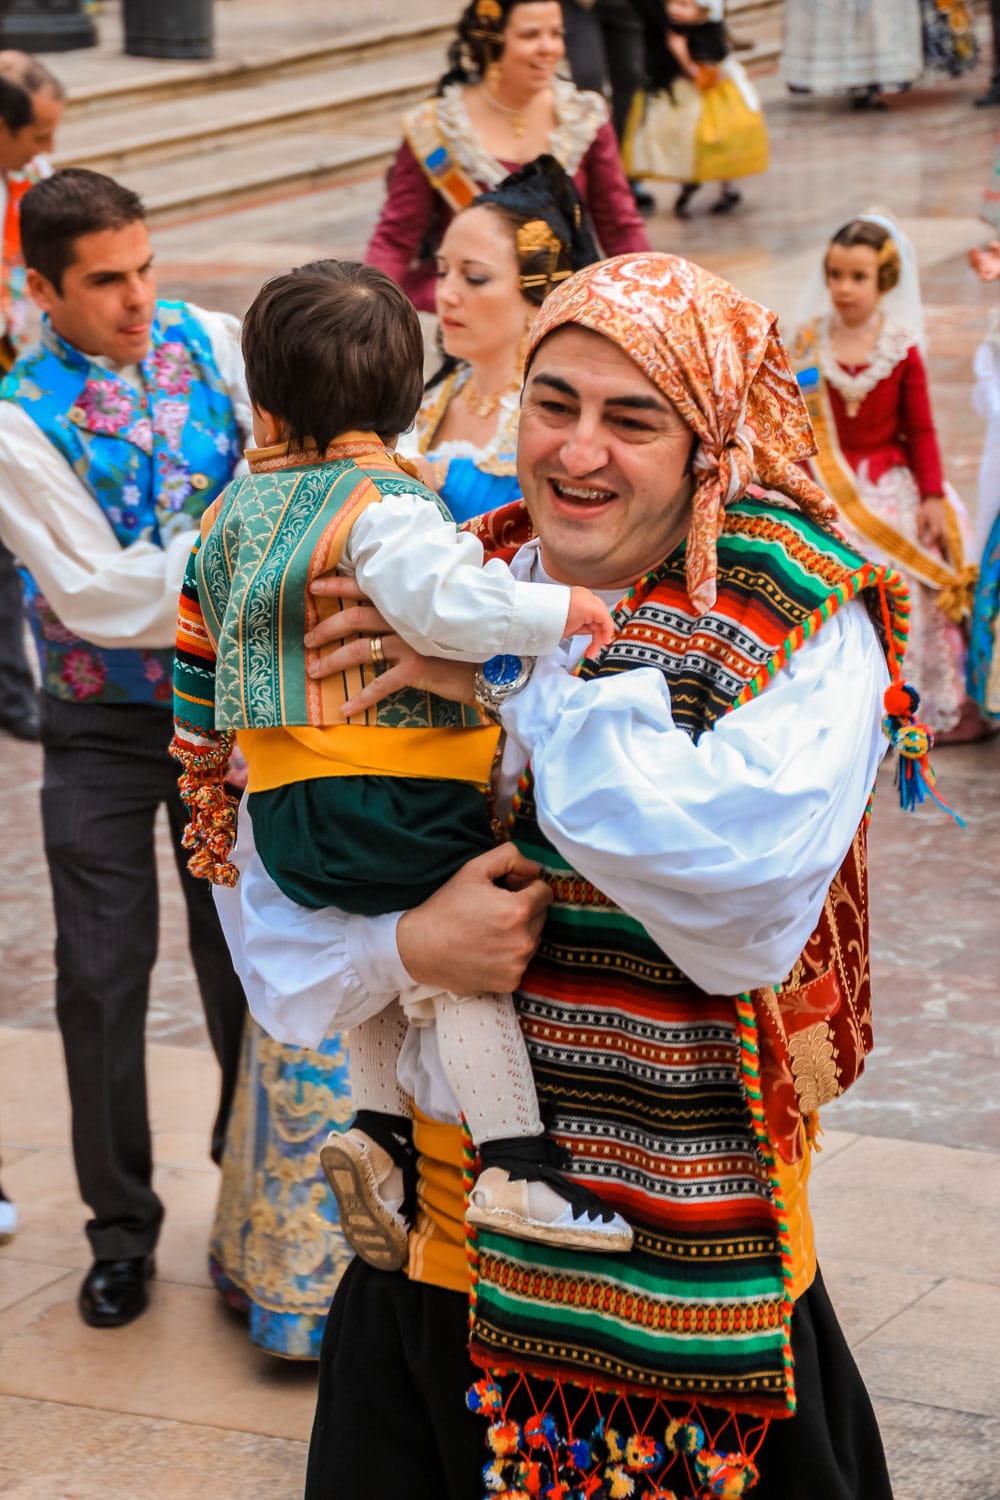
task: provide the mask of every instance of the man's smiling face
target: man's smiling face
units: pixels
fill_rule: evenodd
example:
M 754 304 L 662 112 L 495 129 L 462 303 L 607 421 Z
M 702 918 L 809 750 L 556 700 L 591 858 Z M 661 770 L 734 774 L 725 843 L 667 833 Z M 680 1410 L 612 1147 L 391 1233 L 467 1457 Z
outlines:
M 626 588 L 671 552 L 687 533 L 693 484 L 689 472 L 694 436 L 672 405 L 617 345 L 588 329 L 566 325 L 545 339 L 534 356 L 526 381 L 518 437 L 518 473 L 522 492 L 541 542 L 542 566 L 556 580 L 600 589 Z

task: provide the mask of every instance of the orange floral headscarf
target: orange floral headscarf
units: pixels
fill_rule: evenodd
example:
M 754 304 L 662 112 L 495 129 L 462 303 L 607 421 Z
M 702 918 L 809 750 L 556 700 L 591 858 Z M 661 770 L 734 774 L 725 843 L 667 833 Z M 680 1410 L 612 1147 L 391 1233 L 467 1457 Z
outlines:
M 696 478 L 686 564 L 688 595 L 699 610 L 709 610 L 716 600 L 716 541 L 722 530 L 724 505 L 742 497 L 752 480 L 787 497 L 814 518 L 833 520 L 837 511 L 826 495 L 797 465 L 816 451 L 806 407 L 776 328 L 777 317 L 721 279 L 688 260 L 665 254 L 640 252 L 597 263 L 575 274 L 545 300 L 532 327 L 527 354 L 528 364 L 544 337 L 570 323 L 598 332 L 620 347 L 673 405 L 700 442 L 694 462 Z

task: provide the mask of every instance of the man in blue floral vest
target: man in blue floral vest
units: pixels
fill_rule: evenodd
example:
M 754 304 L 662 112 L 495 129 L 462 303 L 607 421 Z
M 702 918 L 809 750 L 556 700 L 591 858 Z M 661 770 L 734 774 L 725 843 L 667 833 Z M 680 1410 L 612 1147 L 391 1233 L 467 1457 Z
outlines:
M 101 174 L 67 169 L 35 185 L 21 202 L 21 230 L 28 289 L 44 315 L 40 342 L 23 352 L 0 387 L 0 536 L 23 563 L 26 607 L 41 667 L 42 816 L 56 918 L 56 1009 L 64 1044 L 72 1111 L 74 1153 L 81 1194 L 94 1214 L 86 1227 L 95 1259 L 78 1299 L 83 1320 L 98 1328 L 125 1324 L 144 1311 L 163 1207 L 153 1188 L 144 1060 L 145 1017 L 157 941 L 157 889 L 153 831 L 158 808 L 165 805 L 186 903 L 191 954 L 223 1085 L 211 1152 L 218 1161 L 237 1067 L 244 1006 L 206 885 L 188 875 L 180 840 L 186 819 L 170 757 L 172 645 L 180 580 L 201 514 L 234 475 L 250 425 L 235 319 L 176 302 L 158 301 L 143 205 L 133 193 Z

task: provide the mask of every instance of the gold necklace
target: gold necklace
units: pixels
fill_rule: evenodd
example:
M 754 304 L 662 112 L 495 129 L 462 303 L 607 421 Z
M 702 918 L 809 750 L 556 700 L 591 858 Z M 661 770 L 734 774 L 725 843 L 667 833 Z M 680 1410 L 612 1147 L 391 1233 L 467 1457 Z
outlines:
M 487 395 L 481 395 L 476 388 L 474 380 L 471 376 L 465 384 L 461 393 L 468 411 L 474 416 L 484 418 L 491 416 L 496 412 L 504 395 L 520 390 L 520 380 L 516 379 L 495 392 Z
M 481 85 L 485 96 L 490 104 L 499 111 L 508 116 L 512 132 L 516 140 L 520 141 L 527 132 L 527 123 L 523 108 L 506 106 L 495 97 L 485 82 Z

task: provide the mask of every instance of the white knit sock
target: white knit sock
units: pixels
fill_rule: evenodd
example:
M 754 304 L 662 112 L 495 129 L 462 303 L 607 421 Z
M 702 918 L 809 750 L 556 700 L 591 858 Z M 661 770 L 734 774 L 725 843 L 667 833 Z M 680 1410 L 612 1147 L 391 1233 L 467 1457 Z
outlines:
M 352 1029 L 349 1034 L 350 1070 L 353 1101 L 356 1109 L 365 1109 L 389 1115 L 409 1117 L 411 1113 L 410 1101 L 398 1081 L 397 1064 L 404 1037 L 407 1031 L 407 1022 L 399 1003 L 394 1001 L 382 1011 Z
M 543 1133 L 533 1075 L 525 1043 L 511 996 L 488 993 L 474 996 L 441 995 L 434 1002 L 438 1046 L 445 1073 L 457 1097 L 476 1144 L 510 1137 L 535 1136 Z

